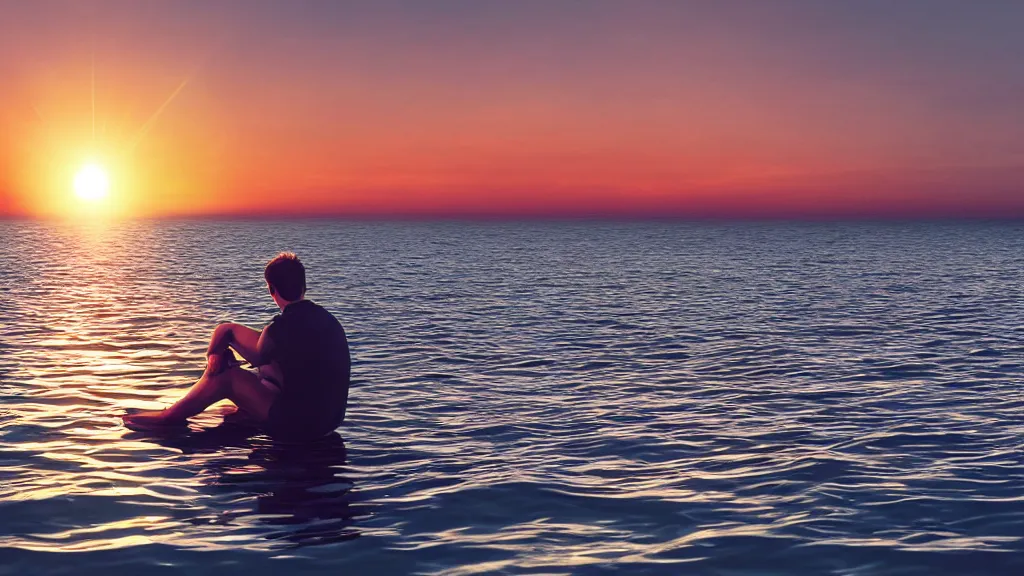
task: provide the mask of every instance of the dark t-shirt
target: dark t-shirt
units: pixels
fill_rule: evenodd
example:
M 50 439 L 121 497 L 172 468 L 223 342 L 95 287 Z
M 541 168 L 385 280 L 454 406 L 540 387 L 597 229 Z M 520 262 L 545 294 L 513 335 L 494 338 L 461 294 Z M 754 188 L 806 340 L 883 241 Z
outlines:
M 307 299 L 288 304 L 280 314 L 275 316 L 268 328 L 270 343 L 270 360 L 278 363 L 283 377 L 280 393 L 270 412 L 270 431 L 273 435 L 296 439 L 316 438 L 328 434 L 344 420 L 350 381 L 350 355 L 346 335 L 340 322 L 324 308 Z

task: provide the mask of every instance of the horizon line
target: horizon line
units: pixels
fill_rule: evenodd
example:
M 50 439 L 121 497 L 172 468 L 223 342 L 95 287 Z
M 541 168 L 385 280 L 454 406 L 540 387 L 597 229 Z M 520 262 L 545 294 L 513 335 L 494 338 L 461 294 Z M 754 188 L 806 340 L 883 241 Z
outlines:
M 800 214 L 728 215 L 666 214 L 573 214 L 457 213 L 420 214 L 414 213 L 339 213 L 333 214 L 287 213 L 259 213 L 156 214 L 132 216 L 77 216 L 14 214 L 0 214 L 0 221 L 213 221 L 234 222 L 307 221 L 393 222 L 469 222 L 490 223 L 515 222 L 660 222 L 724 224 L 733 223 L 943 223 L 1024 223 L 1024 214 L 962 214 L 958 215 L 940 214 L 909 215 L 905 214 Z

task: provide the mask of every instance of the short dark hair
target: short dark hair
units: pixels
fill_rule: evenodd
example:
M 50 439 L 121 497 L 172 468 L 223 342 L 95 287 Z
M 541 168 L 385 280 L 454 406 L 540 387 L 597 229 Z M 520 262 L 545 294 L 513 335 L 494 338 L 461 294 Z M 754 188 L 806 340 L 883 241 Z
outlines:
M 306 287 L 304 266 L 294 253 L 282 252 L 273 258 L 265 267 L 264 276 L 272 291 L 276 292 L 282 298 L 289 301 L 297 300 L 302 297 Z

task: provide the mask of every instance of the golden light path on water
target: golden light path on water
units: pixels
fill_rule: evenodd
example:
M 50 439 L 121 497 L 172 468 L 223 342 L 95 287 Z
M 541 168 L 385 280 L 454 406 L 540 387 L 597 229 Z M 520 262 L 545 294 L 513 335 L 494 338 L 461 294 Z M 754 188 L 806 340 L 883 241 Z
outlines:
M 910 574 L 970 572 L 981 561 L 995 573 L 1010 573 L 1021 551 L 1023 506 L 1016 479 L 1023 473 L 1020 380 L 1024 232 L 1015 226 L 707 225 L 669 223 L 419 223 L 94 220 L 90 222 L 1 222 L 0 299 L 0 556 L 12 570 L 27 573 L 116 569 L 131 573 L 171 566 L 183 571 L 274 570 L 471 574 L 497 571 L 563 573 L 605 569 L 756 573 L 770 557 L 783 572 Z M 128 432 L 119 423 L 125 409 L 165 406 L 200 375 L 208 331 L 220 320 L 262 326 L 275 312 L 260 275 L 266 259 L 283 248 L 303 255 L 310 273 L 310 297 L 334 311 L 348 328 L 355 361 L 351 408 L 340 437 L 314 447 L 284 449 L 253 431 L 225 425 L 216 410 L 197 419 L 188 433 L 157 438 Z
M 153 442 L 129 438 L 120 423 L 120 414 L 129 407 L 158 408 L 173 400 L 182 390 L 182 373 L 195 378 L 201 357 L 193 340 L 187 353 L 174 333 L 186 323 L 209 325 L 200 308 L 185 301 L 172 283 L 144 281 L 160 263 L 146 265 L 139 253 L 151 232 L 145 224 L 123 225 L 100 219 L 50 227 L 45 231 L 47 247 L 31 264 L 46 270 L 46 278 L 30 279 L 39 289 L 30 300 L 13 302 L 23 315 L 40 313 L 39 300 L 46 301 L 47 316 L 43 333 L 34 338 L 33 346 L 12 352 L 11 363 L 17 365 L 22 386 L 32 392 L 21 397 L 16 410 L 32 415 L 22 421 L 56 434 L 42 434 L 43 438 L 18 442 L 18 449 L 33 452 L 53 464 L 35 469 L 30 483 L 12 482 L 0 489 L 0 501 L 40 501 L 57 497 L 67 499 L 79 495 L 125 499 L 146 495 L 187 502 L 204 482 L 202 475 L 178 477 L 171 487 L 162 479 L 146 477 L 146 472 L 160 466 L 161 458 L 177 451 L 155 450 Z M 147 514 L 53 533 L 30 534 L 39 549 L 98 550 L 165 541 L 191 547 L 216 547 L 215 543 L 191 542 L 172 516 Z M 108 534 L 126 531 L 150 532 L 120 537 L 88 538 L 88 534 Z M 165 383 L 166 389 L 139 388 L 142 380 Z M 211 415 L 199 418 L 198 425 L 211 424 Z M 163 537 L 152 533 L 154 529 L 167 533 Z

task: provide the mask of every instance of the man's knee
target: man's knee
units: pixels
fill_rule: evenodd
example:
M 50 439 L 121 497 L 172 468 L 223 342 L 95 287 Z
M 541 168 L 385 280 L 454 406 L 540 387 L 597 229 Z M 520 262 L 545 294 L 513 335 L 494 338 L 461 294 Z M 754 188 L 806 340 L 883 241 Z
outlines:
M 224 336 L 224 333 L 232 330 L 233 324 L 234 323 L 224 322 L 217 325 L 212 332 L 211 337 L 213 339 L 218 339 Z

